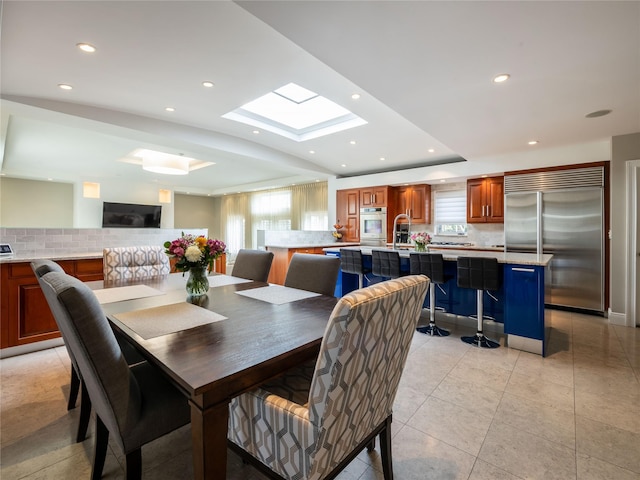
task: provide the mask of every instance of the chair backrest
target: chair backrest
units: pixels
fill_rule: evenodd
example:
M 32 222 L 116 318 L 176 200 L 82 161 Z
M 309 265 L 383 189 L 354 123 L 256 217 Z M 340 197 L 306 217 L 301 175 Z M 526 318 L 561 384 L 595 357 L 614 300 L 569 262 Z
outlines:
M 75 357 L 83 381 L 95 410 L 111 434 L 122 445 L 121 435 L 125 434 L 133 428 L 141 414 L 142 402 L 139 386 L 130 370 L 102 309 L 94 293 L 79 280 L 64 273 L 50 272 L 42 277 L 42 287 L 48 297 L 54 300 L 51 306 L 65 341 Z
M 267 282 L 273 259 L 273 252 L 261 250 L 240 249 L 237 255 L 233 267 L 232 276 L 260 282 Z
M 501 284 L 501 269 L 496 258 L 484 257 L 458 257 L 457 262 L 457 286 L 463 288 L 469 288 L 479 290 L 496 290 L 500 288 Z
M 341 248 L 340 251 L 341 271 L 346 273 L 359 274 L 364 274 L 363 262 L 362 255 L 361 251 L 356 249 L 349 249 Z
M 38 280 L 47 273 L 52 272 L 60 272 L 64 273 L 63 269 L 60 265 L 53 261 L 44 259 L 39 259 L 31 262 L 31 267 L 35 275 Z
M 309 393 L 309 421 L 315 426 L 316 448 L 312 455 L 311 468 L 308 478 L 313 477 L 314 473 L 330 471 L 392 413 L 392 407 L 428 286 L 429 280 L 424 276 L 415 275 L 383 282 L 349 293 L 339 300 L 330 317 L 324 334 Z
M 372 273 L 374 275 L 386 278 L 396 278 L 400 277 L 400 257 L 398 252 L 393 250 L 380 250 L 372 249 Z
M 170 264 L 168 256 L 165 253 L 164 247 L 160 246 L 136 246 L 134 247 L 109 247 L 103 249 L 103 272 L 105 281 L 132 280 L 146 278 L 161 275 L 165 275 L 170 273 Z
M 340 259 L 335 256 L 330 256 L 315 254 L 308 254 L 294 253 L 290 262 L 284 284 L 284 286 L 300 289 L 326 295 L 334 295 L 336 285 L 340 267 Z
M 419 274 L 426 275 L 432 283 L 440 284 L 445 282 L 444 267 L 444 262 L 443 255 L 439 253 L 420 253 L 412 252 L 410 255 L 410 274 L 414 275 Z

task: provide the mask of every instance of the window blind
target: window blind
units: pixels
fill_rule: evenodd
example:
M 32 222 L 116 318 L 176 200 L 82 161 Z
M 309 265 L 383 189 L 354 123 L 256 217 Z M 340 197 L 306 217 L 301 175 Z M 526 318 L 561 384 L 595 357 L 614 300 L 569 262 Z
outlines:
M 435 207 L 434 211 L 435 221 L 438 224 L 466 224 L 466 191 L 462 190 L 452 190 L 448 191 L 435 191 Z

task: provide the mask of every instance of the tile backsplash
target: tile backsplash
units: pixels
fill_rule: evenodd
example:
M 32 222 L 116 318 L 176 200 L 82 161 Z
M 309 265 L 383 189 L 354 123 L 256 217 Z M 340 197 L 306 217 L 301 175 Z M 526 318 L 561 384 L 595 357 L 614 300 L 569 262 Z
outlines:
M 0 227 L 0 243 L 9 243 L 16 254 L 21 255 L 49 256 L 70 254 L 101 253 L 104 247 L 136 246 L 149 245 L 163 245 L 165 241 L 173 240 L 179 237 L 181 232 L 208 235 L 207 229 L 147 229 L 97 228 L 93 229 L 71 228 L 10 228 Z

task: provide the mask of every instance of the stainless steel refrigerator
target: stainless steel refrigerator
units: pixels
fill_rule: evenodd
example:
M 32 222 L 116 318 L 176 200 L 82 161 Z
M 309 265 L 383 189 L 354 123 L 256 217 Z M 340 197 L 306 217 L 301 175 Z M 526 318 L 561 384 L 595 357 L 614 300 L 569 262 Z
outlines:
M 546 172 L 511 181 L 508 187 L 509 177 L 505 177 L 505 247 L 508 252 L 548 253 L 554 255 L 545 276 L 545 304 L 604 313 L 604 221 L 603 176 L 601 168 L 595 172 L 567 171 Z

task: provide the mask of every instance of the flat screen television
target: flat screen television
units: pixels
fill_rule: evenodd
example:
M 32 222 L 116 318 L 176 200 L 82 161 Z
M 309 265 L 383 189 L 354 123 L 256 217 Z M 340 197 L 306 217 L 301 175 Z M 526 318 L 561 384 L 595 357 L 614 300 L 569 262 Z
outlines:
M 157 205 L 149 205 L 121 203 L 103 202 L 103 207 L 102 228 L 160 228 L 161 214 L 161 206 Z

